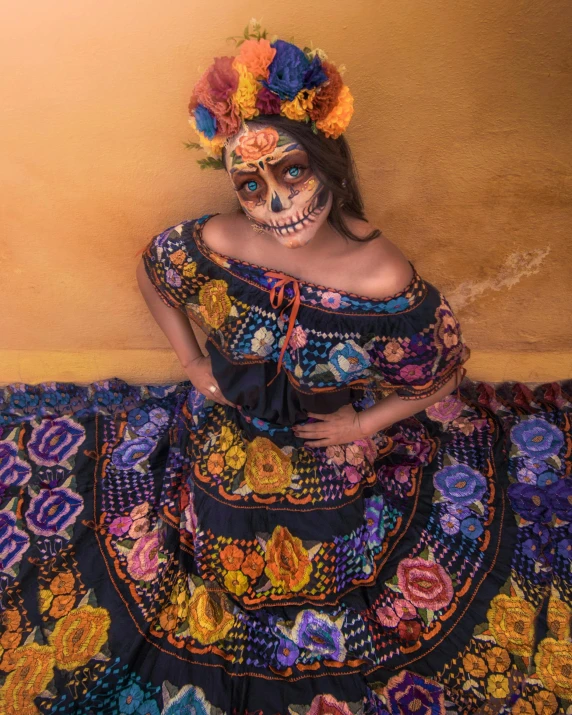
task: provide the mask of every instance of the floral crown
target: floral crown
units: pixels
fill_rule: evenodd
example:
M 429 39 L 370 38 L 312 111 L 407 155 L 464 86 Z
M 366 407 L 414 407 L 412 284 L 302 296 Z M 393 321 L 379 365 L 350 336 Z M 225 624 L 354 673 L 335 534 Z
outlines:
M 230 38 L 240 50 L 237 56 L 217 57 L 196 83 L 189 104 L 189 121 L 197 133 L 200 143 L 184 143 L 187 148 L 203 149 L 209 158 L 197 161 L 202 168 L 223 168 L 222 151 L 226 141 L 242 128 L 245 120 L 264 114 L 279 114 L 293 120 L 310 123 L 315 134 L 320 131 L 328 138 L 337 138 L 346 130 L 353 113 L 353 97 L 340 76 L 345 67 L 336 68 L 321 49 L 300 48 L 289 42 L 274 38 L 270 41 L 266 38 L 267 34 L 256 20 L 251 20 L 240 38 Z

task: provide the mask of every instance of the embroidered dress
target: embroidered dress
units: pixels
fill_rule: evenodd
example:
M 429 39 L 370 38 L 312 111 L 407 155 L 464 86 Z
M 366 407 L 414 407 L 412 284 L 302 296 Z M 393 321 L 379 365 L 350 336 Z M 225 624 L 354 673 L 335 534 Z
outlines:
M 553 383 L 535 396 L 523 388 L 502 396 L 489 385 L 468 386 L 372 437 L 333 447 L 307 447 L 291 430 L 311 412 L 329 413 L 348 403 L 361 411 L 392 391 L 408 401 L 431 395 L 461 369 L 470 354 L 447 299 L 415 271 L 406 289 L 382 301 L 331 289 L 218 254 L 202 240 L 207 215 L 169 228 L 150 241 L 143 255 L 148 276 L 166 304 L 182 311 L 205 331 L 215 379 L 236 409 L 207 400 L 187 382 L 168 387 L 134 387 L 116 379 L 83 387 L 71 384 L 11 385 L 0 390 L 0 582 L 1 588 L 0 713 L 243 714 L 354 714 L 557 713 L 572 702 L 571 563 L 570 398 Z

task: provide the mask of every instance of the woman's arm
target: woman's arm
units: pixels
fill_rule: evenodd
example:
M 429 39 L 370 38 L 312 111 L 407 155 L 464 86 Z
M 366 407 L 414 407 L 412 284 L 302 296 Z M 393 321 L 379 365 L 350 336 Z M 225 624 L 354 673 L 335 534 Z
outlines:
M 168 306 L 161 298 L 147 275 L 142 259 L 137 267 L 136 275 L 139 288 L 148 307 L 155 320 L 169 341 L 188 377 L 194 387 L 207 397 L 220 403 L 234 406 L 223 395 L 212 373 L 210 358 L 204 356 L 195 335 L 189 320 L 181 310 Z M 217 389 L 214 394 L 210 389 L 214 385 Z

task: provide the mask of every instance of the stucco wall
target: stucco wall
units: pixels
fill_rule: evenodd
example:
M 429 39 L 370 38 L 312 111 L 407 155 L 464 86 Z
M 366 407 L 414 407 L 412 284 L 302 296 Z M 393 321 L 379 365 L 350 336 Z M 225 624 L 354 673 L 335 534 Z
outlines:
M 359 169 L 369 219 L 399 245 L 424 277 L 443 289 L 456 311 L 473 354 L 467 372 L 473 379 L 542 381 L 572 376 L 572 297 L 570 231 L 572 212 L 572 7 L 568 0 L 539 3 L 511 0 L 427 0 L 282 1 L 117 0 L 33 0 L 3 6 L 0 156 L 0 241 L 2 326 L 0 349 L 0 382 L 59 380 L 85 382 L 114 376 L 139 383 L 186 379 L 165 338 L 148 313 L 135 281 L 136 252 L 159 230 L 186 218 L 232 208 L 234 198 L 225 174 L 200 170 L 182 141 L 193 139 L 185 110 L 192 85 L 214 56 L 235 52 L 225 38 L 239 33 L 253 15 L 282 38 L 323 48 L 334 62 L 348 66 L 345 78 L 355 97 L 355 114 L 347 134 Z

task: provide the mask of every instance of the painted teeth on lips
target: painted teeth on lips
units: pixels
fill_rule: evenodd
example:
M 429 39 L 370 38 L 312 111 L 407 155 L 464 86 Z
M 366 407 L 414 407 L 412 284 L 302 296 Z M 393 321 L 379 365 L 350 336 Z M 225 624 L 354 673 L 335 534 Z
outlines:
M 293 223 L 280 226 L 281 225 L 271 226 L 271 229 L 283 235 L 294 233 L 300 230 L 305 226 L 315 222 L 315 218 L 323 211 L 324 205 L 315 209 L 305 217 Z

